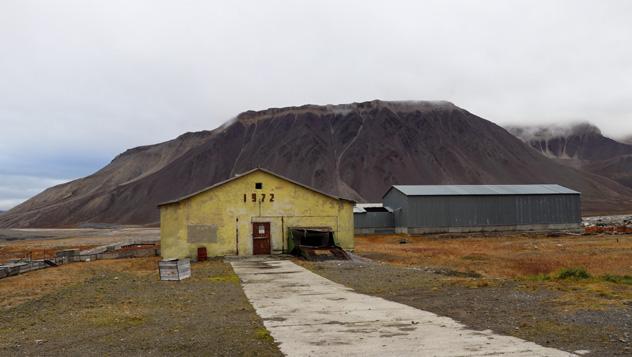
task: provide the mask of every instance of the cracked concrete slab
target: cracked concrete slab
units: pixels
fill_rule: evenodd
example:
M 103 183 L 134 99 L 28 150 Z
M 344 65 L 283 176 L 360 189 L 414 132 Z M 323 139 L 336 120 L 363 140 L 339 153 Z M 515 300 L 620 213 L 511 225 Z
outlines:
M 518 338 L 496 334 L 489 330 L 481 331 L 472 330 L 452 319 L 380 298 L 357 293 L 351 289 L 326 279 L 282 258 L 268 257 L 254 257 L 229 260 L 240 279 L 246 295 L 284 354 L 290 356 L 342 355 L 349 356 L 575 356 L 571 353 L 545 347 Z

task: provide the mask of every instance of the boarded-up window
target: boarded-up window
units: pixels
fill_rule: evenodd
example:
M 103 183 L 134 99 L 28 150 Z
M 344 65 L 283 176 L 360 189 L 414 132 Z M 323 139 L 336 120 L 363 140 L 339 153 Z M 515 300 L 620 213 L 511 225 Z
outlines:
M 217 243 L 217 225 L 188 225 L 188 235 L 187 239 L 189 243 Z

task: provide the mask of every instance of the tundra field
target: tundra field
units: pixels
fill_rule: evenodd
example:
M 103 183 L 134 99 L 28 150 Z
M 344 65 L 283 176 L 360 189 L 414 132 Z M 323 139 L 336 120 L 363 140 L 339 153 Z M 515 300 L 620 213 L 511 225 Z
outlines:
M 594 356 L 632 355 L 632 235 L 555 236 L 514 234 L 505 236 L 461 236 L 439 235 L 414 237 L 397 235 L 356 237 L 354 261 L 296 262 L 327 278 L 353 288 L 358 292 L 381 297 L 452 318 L 474 329 L 487 329 L 569 351 L 588 350 Z M 219 259 L 193 264 L 192 278 L 179 282 L 159 282 L 157 268 L 158 258 L 135 258 L 70 264 L 0 279 L 0 355 L 49 355 L 166 354 L 173 355 L 208 353 L 219 355 L 280 355 L 277 347 L 246 298 L 230 265 Z M 140 235 L 145 239 L 157 239 L 157 229 L 108 230 L 0 230 L 0 262 L 34 252 L 44 257 L 60 249 L 93 247 Z

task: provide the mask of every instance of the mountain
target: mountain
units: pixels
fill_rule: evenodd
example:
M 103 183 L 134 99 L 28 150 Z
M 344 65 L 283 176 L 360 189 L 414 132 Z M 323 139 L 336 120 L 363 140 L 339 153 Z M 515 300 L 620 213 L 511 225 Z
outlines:
M 632 190 L 608 179 L 562 165 L 545 157 L 500 127 L 448 102 L 388 102 L 375 100 L 361 103 L 319 106 L 310 105 L 245 112 L 215 130 L 197 133 L 189 133 L 167 142 L 126 151 L 101 170 L 88 177 L 50 188 L 11 210 L 0 218 L 0 227 L 18 227 L 75 226 L 84 223 L 156 224 L 159 219 L 158 203 L 188 194 L 256 167 L 262 167 L 327 192 L 361 201 L 378 201 L 391 184 L 492 184 L 557 183 L 582 192 L 585 213 L 598 213 L 632 211 Z
M 569 159 L 581 161 L 589 161 L 606 160 L 621 155 L 632 154 L 632 145 L 622 143 L 606 137 L 601 133 L 600 129 L 589 123 L 580 123 L 567 126 L 546 126 L 524 127 L 515 126 L 513 127 L 507 127 L 507 130 L 533 147 L 548 157 L 559 159 Z
M 632 146 L 632 136 L 627 136 L 620 140 L 620 142 L 627 144 L 631 144 Z
M 599 129 L 590 123 L 582 123 L 568 126 L 512 127 L 506 128 L 510 132 L 546 156 L 556 160 L 561 163 L 606 177 L 618 182 L 623 185 L 632 188 L 632 145 L 617 141 L 603 135 Z

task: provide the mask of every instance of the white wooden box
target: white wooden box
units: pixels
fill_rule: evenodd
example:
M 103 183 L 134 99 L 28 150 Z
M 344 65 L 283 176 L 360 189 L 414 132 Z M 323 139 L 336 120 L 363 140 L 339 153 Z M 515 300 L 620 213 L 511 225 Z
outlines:
M 159 266 L 160 280 L 165 280 L 176 281 L 185 279 L 191 277 L 191 270 L 190 259 L 181 259 L 163 260 L 159 262 Z

